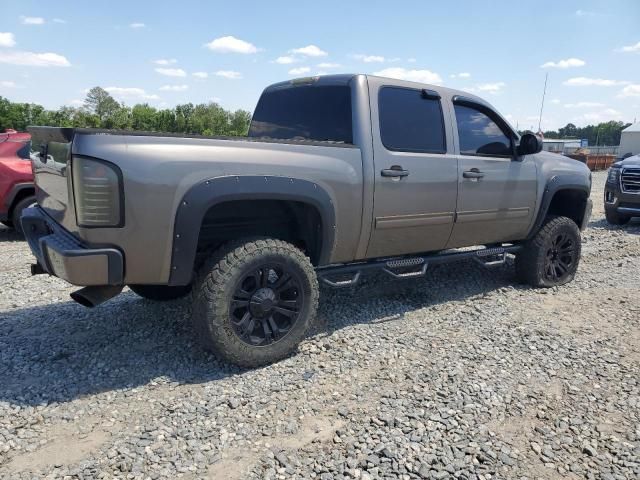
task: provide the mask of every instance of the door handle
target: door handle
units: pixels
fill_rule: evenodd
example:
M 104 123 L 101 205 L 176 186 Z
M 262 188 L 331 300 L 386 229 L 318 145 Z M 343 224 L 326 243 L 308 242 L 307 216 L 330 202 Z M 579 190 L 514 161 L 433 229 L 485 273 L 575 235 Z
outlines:
M 465 171 L 463 172 L 463 176 L 464 178 L 473 179 L 479 179 L 484 177 L 486 175 L 482 172 L 481 172 L 476 168 L 472 168 L 471 170 Z
M 408 170 L 404 170 L 401 166 L 395 165 L 394 165 L 390 168 L 381 170 L 381 176 L 386 177 L 405 177 L 409 175 L 409 171 Z

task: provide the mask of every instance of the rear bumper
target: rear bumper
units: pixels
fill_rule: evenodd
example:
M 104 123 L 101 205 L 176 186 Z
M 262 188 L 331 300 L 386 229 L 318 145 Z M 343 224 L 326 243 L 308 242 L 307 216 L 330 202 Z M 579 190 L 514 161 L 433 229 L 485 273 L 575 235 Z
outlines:
M 24 234 L 32 252 L 43 270 L 72 284 L 82 286 L 123 285 L 124 263 L 122 252 L 114 248 L 91 248 L 85 245 L 61 226 L 50 218 L 39 206 L 24 210 L 21 220 Z

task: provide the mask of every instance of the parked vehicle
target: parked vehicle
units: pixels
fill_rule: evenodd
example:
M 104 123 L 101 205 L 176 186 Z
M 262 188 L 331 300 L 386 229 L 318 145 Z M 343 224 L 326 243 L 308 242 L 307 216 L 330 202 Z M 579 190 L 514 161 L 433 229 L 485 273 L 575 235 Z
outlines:
M 315 315 L 319 297 L 318 280 L 333 286 L 353 286 L 365 270 L 380 269 L 399 279 L 423 276 L 429 265 L 471 258 L 488 265 L 504 262 L 506 254 L 515 254 L 518 279 L 540 288 L 561 285 L 573 280 L 580 258 L 580 231 L 589 220 L 591 176 L 585 165 L 562 156 L 541 151 L 542 141 L 532 134 L 519 135 L 490 104 L 475 96 L 446 88 L 364 75 L 338 75 L 299 79 L 275 84 L 264 90 L 253 116 L 248 138 L 214 138 L 148 133 L 38 127 L 29 128 L 40 150 L 33 153 L 39 207 L 25 211 L 22 222 L 37 262 L 32 273 L 48 273 L 85 287 L 71 296 L 84 306 L 94 306 L 120 293 L 125 284 L 140 296 L 153 300 L 170 300 L 192 293 L 194 327 L 199 340 L 223 359 L 243 366 L 257 366 L 284 358 L 303 339 Z
M 610 167 L 605 188 L 604 201 L 605 213 L 607 222 L 613 225 L 623 225 L 629 222 L 632 217 L 640 217 L 640 155 L 635 155 L 616 162 Z
M 19 133 L 14 130 L 7 130 L 0 134 L 0 222 L 21 232 L 20 219 L 23 210 L 35 203 L 33 176 L 29 155 L 30 147 L 30 135 L 26 133 Z

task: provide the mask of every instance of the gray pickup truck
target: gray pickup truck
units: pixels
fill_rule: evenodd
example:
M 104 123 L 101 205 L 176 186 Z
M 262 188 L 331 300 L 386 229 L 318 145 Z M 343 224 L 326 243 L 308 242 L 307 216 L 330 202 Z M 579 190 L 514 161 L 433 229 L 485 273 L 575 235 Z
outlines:
M 580 259 L 581 233 L 590 215 L 591 174 L 583 163 L 541 151 L 541 141 L 531 133 L 520 136 L 490 104 L 470 94 L 441 87 L 365 75 L 338 75 L 298 79 L 269 86 L 258 101 L 247 138 L 226 138 L 33 126 L 32 157 L 39 206 L 26 210 L 21 223 L 36 260 L 31 273 L 49 273 L 84 288 L 71 295 L 78 303 L 92 307 L 120 293 L 125 285 L 138 295 L 153 300 L 171 300 L 191 293 L 193 325 L 199 340 L 223 359 L 248 367 L 276 361 L 291 353 L 304 336 L 316 314 L 320 281 L 337 288 L 356 284 L 364 271 L 379 270 L 399 279 L 424 276 L 429 265 L 472 258 L 485 265 L 501 264 L 513 253 L 518 279 L 537 287 L 559 286 L 573 279 Z

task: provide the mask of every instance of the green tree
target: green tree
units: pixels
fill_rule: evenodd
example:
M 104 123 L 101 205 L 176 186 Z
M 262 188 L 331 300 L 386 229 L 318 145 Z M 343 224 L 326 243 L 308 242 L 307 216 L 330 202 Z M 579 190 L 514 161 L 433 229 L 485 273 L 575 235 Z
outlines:
M 217 135 L 242 136 L 247 134 L 251 118 L 250 112 L 239 110 L 231 112 L 212 102 L 195 105 L 191 103 L 176 106 L 175 108 L 159 110 L 145 103 L 129 107 L 124 104 L 119 104 L 110 94 L 100 87 L 94 87 L 88 93 L 82 108 L 63 106 L 56 110 L 48 110 L 40 105 L 27 103 L 14 103 L 0 96 L 0 131 L 9 128 L 24 130 L 30 125 L 39 125 L 92 128 L 125 129 L 206 135 L 211 136 Z
M 107 91 L 100 87 L 93 87 L 87 94 L 84 103 L 84 108 L 90 113 L 97 115 L 101 122 L 106 120 L 116 115 L 117 111 L 122 107 L 118 103 Z

